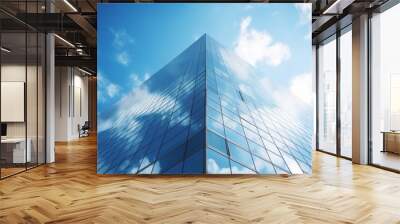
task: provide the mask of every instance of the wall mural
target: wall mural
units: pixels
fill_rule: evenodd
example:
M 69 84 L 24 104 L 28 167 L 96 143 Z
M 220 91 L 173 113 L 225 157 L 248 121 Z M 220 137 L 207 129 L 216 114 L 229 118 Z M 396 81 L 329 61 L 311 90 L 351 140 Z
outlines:
M 314 102 L 312 83 L 311 17 L 311 4 L 245 4 L 98 4 L 98 150 L 97 173 L 103 174 L 310 174 L 312 169 L 312 146 Z

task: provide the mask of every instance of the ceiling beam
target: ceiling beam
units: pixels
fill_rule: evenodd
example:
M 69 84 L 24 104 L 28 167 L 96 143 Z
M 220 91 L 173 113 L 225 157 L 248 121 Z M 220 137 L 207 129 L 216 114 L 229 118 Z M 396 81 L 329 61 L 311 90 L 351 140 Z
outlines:
M 95 57 L 89 56 L 55 56 L 55 65 L 58 66 L 74 66 L 85 67 L 89 68 L 93 71 L 96 71 L 97 63 L 97 61 Z

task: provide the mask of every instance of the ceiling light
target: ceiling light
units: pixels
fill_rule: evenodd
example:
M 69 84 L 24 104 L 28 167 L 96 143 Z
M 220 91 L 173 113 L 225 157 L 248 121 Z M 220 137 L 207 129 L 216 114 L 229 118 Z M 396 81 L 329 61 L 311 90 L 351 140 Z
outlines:
M 1 51 L 3 51 L 7 53 L 10 53 L 12 51 L 4 47 L 1 47 Z
M 93 75 L 93 74 L 85 70 L 78 67 L 78 70 L 90 76 Z
M 65 4 L 67 4 L 74 12 L 78 12 L 78 10 L 67 0 L 63 0 Z
M 75 44 L 74 46 L 73 44 L 62 37 L 56 34 L 53 35 L 62 41 L 66 44 L 73 48 L 75 48 Z

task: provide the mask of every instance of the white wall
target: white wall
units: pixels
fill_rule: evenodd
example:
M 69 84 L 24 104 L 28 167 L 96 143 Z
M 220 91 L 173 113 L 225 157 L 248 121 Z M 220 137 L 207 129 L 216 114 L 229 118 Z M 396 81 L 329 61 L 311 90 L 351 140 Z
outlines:
M 55 98 L 55 141 L 67 141 L 79 138 L 78 128 L 78 124 L 83 125 L 88 119 L 88 78 L 77 69 L 70 67 L 56 67 L 56 80 L 55 87 L 56 85 Z
M 36 67 L 32 66 L 28 66 L 17 64 L 6 64 L 1 66 L 1 81 L 6 82 L 14 82 L 12 81 L 22 82 L 26 83 L 26 72 L 27 70 L 29 85 L 32 86 L 36 86 L 36 80 L 32 80 L 31 75 L 36 75 Z M 30 127 L 32 130 L 36 130 L 36 120 L 37 118 L 36 113 L 32 113 L 33 110 L 36 111 L 36 88 L 27 88 L 27 106 L 31 108 L 27 108 L 27 118 L 29 123 L 28 126 L 28 138 L 30 133 Z M 25 130 L 26 122 L 7 122 L 7 133 L 8 137 L 25 137 Z M 1 108 L 1 110 L 7 110 L 7 108 Z M 34 124 L 30 123 L 34 121 Z

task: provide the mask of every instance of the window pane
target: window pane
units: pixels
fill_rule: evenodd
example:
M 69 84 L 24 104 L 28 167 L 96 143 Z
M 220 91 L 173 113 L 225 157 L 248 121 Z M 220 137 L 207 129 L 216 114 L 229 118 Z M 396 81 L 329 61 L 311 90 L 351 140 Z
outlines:
M 247 150 L 248 150 L 247 143 L 245 138 L 234 131 L 230 129 L 225 127 L 225 131 L 227 139 L 237 144 L 243 148 Z
M 162 173 L 165 174 L 181 174 L 182 172 L 183 164 L 182 162 L 178 162 L 178 164 L 177 164 L 168 170 Z
M 186 174 L 202 174 L 204 170 L 204 149 L 198 149 L 197 152 L 189 157 L 187 157 L 184 164 L 183 173 Z
M 204 132 L 200 132 L 188 140 L 187 148 L 186 153 L 186 157 L 188 157 L 195 153 L 197 150 L 198 149 L 204 149 L 205 139 L 205 134 Z
M 284 160 L 283 160 L 281 156 L 271 152 L 269 153 L 272 163 L 278 166 L 283 169 L 287 170 L 287 167 Z
M 400 38 L 400 33 L 398 29 L 400 18 L 400 3 L 381 13 L 375 14 L 371 20 L 372 26 L 371 30 L 372 36 L 372 57 L 371 98 L 371 110 L 370 112 L 372 119 L 371 131 L 372 135 L 372 163 L 400 171 L 400 112 L 400 63 L 399 58 L 400 46 L 399 42 Z
M 167 172 L 172 173 L 176 171 L 173 168 L 178 165 L 177 164 L 182 162 L 184 154 L 185 148 L 185 144 L 169 149 L 161 149 L 159 157 L 157 162 L 159 166 L 159 170 L 161 174 Z M 171 168 L 173 170 L 169 171 Z
M 224 131 L 223 125 L 220 123 L 216 121 L 215 120 L 208 117 L 207 120 L 207 125 L 208 129 L 209 129 L 217 133 L 222 136 L 225 136 Z
M 234 144 L 228 142 L 228 145 L 231 158 L 236 161 L 254 170 L 255 169 L 254 166 L 250 153 L 240 148 Z
M 231 160 L 232 172 L 232 174 L 255 174 L 256 172 L 245 167 L 238 163 Z
M 238 122 L 233 120 L 228 117 L 224 115 L 223 116 L 224 124 L 225 126 L 230 128 L 236 131 L 243 136 L 244 136 L 244 133 L 242 125 Z
M 228 158 L 227 158 L 216 152 L 210 149 L 207 149 L 207 173 L 210 174 L 230 174 L 231 172 Z
M 292 156 L 284 152 L 282 152 L 282 154 L 286 163 L 288 166 L 292 174 L 302 174 L 303 172 L 296 161 L 294 160 Z
M 140 172 L 139 174 L 151 174 L 152 169 L 154 165 L 153 163 L 152 165 L 151 165 L 147 167 L 141 171 Z
M 318 49 L 318 61 L 319 67 L 318 75 L 319 75 L 318 79 L 319 89 L 318 88 L 319 100 L 318 104 L 319 110 L 319 149 L 333 153 L 336 153 L 336 40 L 334 39 L 322 45 Z
M 248 141 L 249 145 L 249 147 L 252 153 L 264 159 L 265 160 L 269 160 L 269 158 L 265 149 L 265 148 L 251 141 Z
M 215 120 L 216 120 L 221 123 L 222 123 L 222 116 L 220 111 L 218 110 L 213 109 L 212 107 L 208 106 L 207 109 L 207 115 Z
M 250 130 L 246 128 L 244 128 L 245 133 L 247 138 L 250 139 L 260 145 L 264 144 L 263 143 L 260 137 L 257 133 L 255 133 Z
M 218 135 L 210 131 L 207 131 L 207 136 L 208 146 L 210 146 L 215 149 L 227 155 L 227 151 L 225 141 L 225 139 Z
M 340 80 L 340 110 L 341 132 L 341 155 L 352 158 L 352 35 L 351 30 L 344 34 L 340 38 L 340 61 L 341 65 Z
M 253 157 L 256 168 L 257 171 L 261 174 L 274 174 L 276 173 L 272 164 L 264 160 L 259 158 L 256 156 Z

